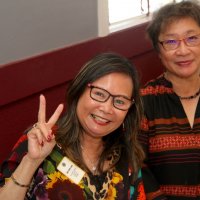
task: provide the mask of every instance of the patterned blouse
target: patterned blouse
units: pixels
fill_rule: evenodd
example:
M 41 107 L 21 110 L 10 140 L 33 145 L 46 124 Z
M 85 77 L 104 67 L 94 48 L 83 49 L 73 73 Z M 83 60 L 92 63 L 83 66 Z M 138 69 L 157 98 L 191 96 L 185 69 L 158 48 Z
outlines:
M 143 184 L 141 177 L 141 172 L 139 173 L 138 178 L 135 182 L 134 185 L 130 184 L 130 178 L 131 174 L 128 167 L 128 163 L 123 157 L 119 162 L 115 168 L 104 173 L 100 175 L 85 174 L 81 181 L 77 184 L 74 183 L 63 174 L 57 170 L 57 166 L 64 156 L 62 150 L 56 145 L 51 153 L 44 161 L 36 171 L 31 182 L 30 186 L 27 191 L 25 199 L 28 200 L 96 200 L 146 200 Z M 27 136 L 25 133 L 18 141 L 14 147 L 9 158 L 2 163 L 0 170 L 0 188 L 4 185 L 7 180 L 9 180 L 11 175 L 18 165 L 23 157 L 27 152 Z

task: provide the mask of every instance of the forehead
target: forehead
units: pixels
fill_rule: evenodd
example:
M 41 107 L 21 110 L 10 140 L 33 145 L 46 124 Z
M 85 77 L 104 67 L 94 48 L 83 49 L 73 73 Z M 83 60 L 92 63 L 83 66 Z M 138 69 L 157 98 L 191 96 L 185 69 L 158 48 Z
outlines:
M 132 94 L 133 86 L 133 82 L 131 77 L 126 74 L 122 73 L 113 73 L 106 75 L 98 79 L 92 83 L 94 85 L 102 88 L 108 91 L 113 94 L 122 94 L 131 96 Z
M 184 35 L 192 33 L 200 32 L 200 27 L 196 21 L 192 18 L 188 17 L 184 17 L 186 18 L 174 19 L 169 21 L 165 24 L 161 26 L 161 30 L 160 35 L 178 35 Z

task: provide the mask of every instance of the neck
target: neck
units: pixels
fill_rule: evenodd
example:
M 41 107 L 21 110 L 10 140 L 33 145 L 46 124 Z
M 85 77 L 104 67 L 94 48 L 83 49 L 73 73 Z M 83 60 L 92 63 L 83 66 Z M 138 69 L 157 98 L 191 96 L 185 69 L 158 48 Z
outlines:
M 165 78 L 171 82 L 172 83 L 174 92 L 180 97 L 178 98 L 185 99 L 192 99 L 199 95 L 198 93 L 200 89 L 200 79 L 199 75 L 197 75 L 187 78 L 175 76 L 168 72 L 165 73 Z
M 89 135 L 84 134 L 82 138 L 81 136 L 80 142 L 82 147 L 83 148 L 89 152 L 91 151 L 92 152 L 98 152 L 101 148 L 102 150 L 103 144 L 102 138 L 94 138 L 87 136 Z
M 196 98 L 199 97 L 200 93 L 200 88 L 196 93 L 190 96 L 180 96 L 178 97 L 182 100 L 191 100 Z
M 88 168 L 93 174 L 97 174 L 98 173 L 97 168 L 101 154 L 104 148 L 103 143 L 101 139 L 90 139 L 86 137 L 85 137 L 81 139 L 81 146 L 82 156 L 85 163 L 85 164 Z

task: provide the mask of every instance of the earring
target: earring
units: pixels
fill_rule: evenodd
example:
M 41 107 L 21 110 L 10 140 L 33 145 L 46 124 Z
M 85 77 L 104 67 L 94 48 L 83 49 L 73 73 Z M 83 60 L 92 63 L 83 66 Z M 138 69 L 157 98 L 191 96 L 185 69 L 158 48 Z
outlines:
M 122 127 L 123 133 L 125 130 L 125 126 L 123 121 Z

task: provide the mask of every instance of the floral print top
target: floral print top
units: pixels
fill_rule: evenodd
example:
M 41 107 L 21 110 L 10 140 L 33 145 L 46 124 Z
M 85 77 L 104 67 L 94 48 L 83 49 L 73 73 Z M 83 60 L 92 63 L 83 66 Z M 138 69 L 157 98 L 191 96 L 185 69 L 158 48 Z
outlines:
M 118 164 L 115 168 L 104 173 L 100 175 L 85 174 L 79 184 L 74 183 L 63 174 L 57 170 L 57 166 L 64 156 L 61 150 L 58 146 L 56 146 L 51 153 L 44 161 L 36 171 L 31 182 L 30 186 L 27 191 L 25 199 L 28 200 L 127 200 L 145 200 L 146 198 L 144 191 L 143 182 L 142 183 L 141 173 L 139 173 L 138 178 L 135 182 L 134 185 L 130 184 L 130 178 L 131 174 L 128 166 L 128 162 L 122 157 Z M 7 180 L 9 180 L 12 173 L 19 164 L 21 160 L 27 151 L 27 137 L 25 133 L 18 141 L 14 147 L 8 159 L 2 163 L 0 170 L 0 188 L 4 185 Z

